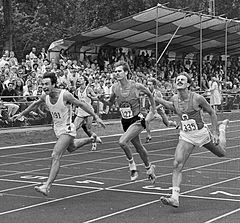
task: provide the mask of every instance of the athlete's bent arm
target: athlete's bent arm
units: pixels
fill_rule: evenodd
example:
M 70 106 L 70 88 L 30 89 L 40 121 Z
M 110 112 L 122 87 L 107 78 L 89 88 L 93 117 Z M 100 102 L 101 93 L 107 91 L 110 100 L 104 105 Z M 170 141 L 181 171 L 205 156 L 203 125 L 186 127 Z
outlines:
M 175 110 L 175 108 L 172 101 L 168 101 L 162 98 L 158 97 L 155 98 L 156 102 L 157 102 L 161 104 L 165 107 L 173 111 Z
M 105 127 L 104 123 L 102 121 L 97 114 L 94 113 L 91 108 L 87 103 L 77 100 L 70 92 L 65 92 L 64 95 L 64 100 L 65 100 L 71 104 L 76 105 L 74 106 L 80 107 L 85 111 L 91 115 L 95 118 L 96 122 L 102 125 L 102 127 Z
M 143 92 L 148 96 L 151 106 L 151 110 L 154 114 L 156 111 L 156 107 L 154 98 L 152 94 L 149 89 L 145 87 L 145 86 L 141 84 L 138 84 L 136 85 L 138 90 Z
M 23 116 L 24 116 L 30 112 L 31 111 L 35 109 L 41 105 L 43 103 L 45 103 L 45 99 L 43 98 L 46 96 L 44 96 L 40 97 L 37 101 L 35 101 L 31 104 L 23 111 L 20 113 L 13 116 L 13 119 L 19 119 Z
M 217 135 L 217 116 L 215 111 L 214 110 L 203 96 L 199 95 L 197 95 L 197 101 L 200 107 L 210 115 L 210 117 L 212 125 L 212 130 L 214 135 Z

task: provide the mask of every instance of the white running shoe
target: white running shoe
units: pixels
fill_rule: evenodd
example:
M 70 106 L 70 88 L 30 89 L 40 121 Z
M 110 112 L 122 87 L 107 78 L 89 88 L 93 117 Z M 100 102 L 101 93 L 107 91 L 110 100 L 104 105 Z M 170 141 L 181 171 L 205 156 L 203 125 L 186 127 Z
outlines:
M 92 139 L 92 143 L 98 143 L 102 144 L 102 141 L 100 137 L 98 136 L 96 135 L 98 134 L 93 133 L 91 137 L 90 138 Z
M 155 170 L 155 165 L 151 165 L 149 169 L 147 171 L 148 179 L 152 182 L 150 183 L 154 184 L 156 179 Z
M 37 192 L 41 193 L 45 196 L 48 196 L 49 192 L 50 194 L 50 189 L 44 184 L 40 185 L 42 186 L 35 186 L 34 188 Z
M 138 171 L 136 170 L 130 170 L 130 175 L 131 181 L 135 181 L 138 177 Z
M 179 206 L 179 201 L 175 199 L 172 197 L 166 197 L 162 196 L 160 199 L 163 204 L 166 205 L 173 206 L 171 207 L 178 208 Z
M 96 143 L 92 143 L 92 146 L 91 151 L 96 151 L 97 147 L 97 143 L 95 142 Z

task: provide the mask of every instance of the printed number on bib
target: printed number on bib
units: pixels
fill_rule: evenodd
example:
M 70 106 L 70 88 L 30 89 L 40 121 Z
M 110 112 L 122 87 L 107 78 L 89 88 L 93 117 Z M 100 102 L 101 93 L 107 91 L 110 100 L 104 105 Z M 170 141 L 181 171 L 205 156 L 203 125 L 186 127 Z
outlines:
M 125 107 L 127 108 L 120 108 L 120 112 L 122 117 L 125 119 L 129 119 L 133 117 L 133 113 L 130 107 Z
M 55 119 L 60 119 L 61 117 L 60 113 L 58 112 L 52 112 L 52 117 Z
M 181 121 L 182 129 L 183 131 L 187 132 L 191 131 L 198 130 L 198 127 L 196 121 L 193 119 L 188 119 L 190 120 Z

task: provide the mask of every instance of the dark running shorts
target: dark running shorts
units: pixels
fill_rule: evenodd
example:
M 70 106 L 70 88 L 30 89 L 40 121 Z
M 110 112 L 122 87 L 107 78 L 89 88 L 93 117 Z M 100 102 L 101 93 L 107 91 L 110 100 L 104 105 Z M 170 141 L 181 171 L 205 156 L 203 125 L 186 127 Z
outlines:
M 124 131 L 126 132 L 129 127 L 129 126 L 138 121 L 140 121 L 142 126 L 143 126 L 144 130 L 146 128 L 145 119 L 140 113 L 139 115 L 137 115 L 129 119 L 123 119 L 122 117 L 121 121 L 122 125 Z

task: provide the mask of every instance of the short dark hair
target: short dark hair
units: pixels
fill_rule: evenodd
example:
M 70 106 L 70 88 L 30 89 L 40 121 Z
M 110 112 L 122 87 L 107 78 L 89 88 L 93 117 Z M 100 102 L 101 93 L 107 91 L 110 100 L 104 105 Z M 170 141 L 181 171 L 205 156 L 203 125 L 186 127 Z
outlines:
M 187 81 L 191 86 L 192 82 L 192 79 L 188 74 L 187 72 L 182 72 L 180 73 L 176 76 L 185 75 L 183 76 L 187 77 Z
M 51 82 L 51 84 L 55 84 L 56 86 L 57 82 L 57 78 L 54 72 L 45 72 L 43 76 L 43 79 L 48 78 L 50 78 Z

